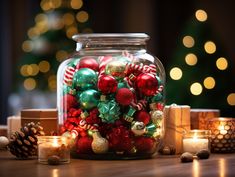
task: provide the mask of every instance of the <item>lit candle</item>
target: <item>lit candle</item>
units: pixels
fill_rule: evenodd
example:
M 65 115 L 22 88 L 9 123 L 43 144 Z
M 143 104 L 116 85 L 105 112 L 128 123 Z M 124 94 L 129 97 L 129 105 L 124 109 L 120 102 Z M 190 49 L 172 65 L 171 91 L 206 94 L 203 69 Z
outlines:
M 38 159 L 40 163 L 47 163 L 49 158 L 53 156 L 57 156 L 61 163 L 68 163 L 70 160 L 70 152 L 68 140 L 66 137 L 58 136 L 39 136 L 38 139 Z
M 202 136 L 202 132 L 205 130 L 193 130 L 187 133 L 183 140 L 183 146 L 184 152 L 189 152 L 195 154 L 201 150 L 204 149 L 209 150 L 209 141 L 207 137 L 207 136 Z M 206 135 L 208 133 L 204 134 Z
M 234 136 L 233 136 L 235 133 L 235 118 L 228 118 L 221 117 L 217 118 L 214 118 L 209 120 L 208 123 L 208 128 L 211 132 L 210 143 L 211 141 L 211 152 L 214 153 L 228 153 L 235 152 L 235 148 Z

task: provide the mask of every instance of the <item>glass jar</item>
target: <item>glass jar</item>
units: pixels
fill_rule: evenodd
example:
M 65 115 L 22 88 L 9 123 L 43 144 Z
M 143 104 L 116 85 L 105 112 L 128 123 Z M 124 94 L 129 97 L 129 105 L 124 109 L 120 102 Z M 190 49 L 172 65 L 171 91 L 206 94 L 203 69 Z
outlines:
M 73 136 L 72 145 L 72 157 L 92 159 L 125 159 L 148 158 L 155 154 L 159 146 L 164 132 L 163 121 L 163 115 L 165 91 L 165 71 L 160 61 L 155 57 L 146 52 L 146 43 L 149 39 L 149 36 L 143 33 L 127 33 L 123 34 L 83 34 L 72 36 L 77 43 L 76 53 L 61 64 L 58 70 L 57 87 L 57 97 L 60 133 L 64 136 Z
M 69 138 L 61 136 L 38 136 L 38 159 L 39 163 L 46 164 L 56 164 L 69 163 L 70 161 L 70 155 Z
M 209 139 L 210 131 L 208 130 L 191 130 L 187 132 L 186 132 L 183 137 L 183 148 L 184 152 L 189 152 L 193 154 L 195 154 L 200 151 L 203 150 L 210 150 L 210 144 Z
M 235 152 L 235 120 L 234 118 L 224 117 L 215 117 L 217 118 L 213 118 L 208 121 L 208 128 L 211 132 L 211 138 L 210 136 L 211 146 L 211 152 L 214 153 L 230 153 Z

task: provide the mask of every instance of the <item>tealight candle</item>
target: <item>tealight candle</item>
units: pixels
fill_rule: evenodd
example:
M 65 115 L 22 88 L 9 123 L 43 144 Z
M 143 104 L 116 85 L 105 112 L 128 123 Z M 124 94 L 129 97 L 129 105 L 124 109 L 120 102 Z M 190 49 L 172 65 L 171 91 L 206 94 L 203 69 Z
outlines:
M 235 118 L 225 118 L 222 117 L 218 118 L 214 118 L 209 120 L 208 124 L 208 128 L 211 132 L 211 139 L 210 137 L 211 143 L 211 152 L 220 153 L 226 153 L 235 152 L 235 136 L 234 138 L 235 130 Z
M 67 137 L 59 136 L 38 136 L 38 161 L 41 163 L 47 164 L 49 159 L 52 157 L 56 157 L 56 158 L 59 162 L 57 163 L 69 163 L 70 161 L 70 155 L 69 140 Z
M 208 140 L 209 131 L 207 130 L 191 130 L 184 135 L 183 140 L 183 148 L 184 152 L 189 152 L 195 154 L 201 150 L 206 149 L 204 150 L 209 150 L 209 138 Z

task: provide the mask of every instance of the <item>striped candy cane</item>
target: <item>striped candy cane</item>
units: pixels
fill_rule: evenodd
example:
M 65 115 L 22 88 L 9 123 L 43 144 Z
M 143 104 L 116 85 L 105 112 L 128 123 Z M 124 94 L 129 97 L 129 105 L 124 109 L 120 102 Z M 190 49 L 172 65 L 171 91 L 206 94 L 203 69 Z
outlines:
M 69 66 L 70 67 L 67 67 L 64 74 L 63 83 L 69 86 L 71 86 L 72 85 L 73 77 L 76 71 L 77 70 L 73 67 Z
M 128 63 L 127 62 L 126 67 L 134 70 L 137 71 L 139 71 L 143 73 L 149 73 L 154 75 L 155 77 L 156 75 L 156 67 L 154 64 L 146 65 L 142 64 L 144 63 L 136 64 L 132 63 Z
M 130 61 L 133 61 L 137 58 L 135 56 L 131 54 L 126 50 L 125 49 L 122 53 L 122 56 L 126 57 L 130 59 Z
M 96 131 L 97 129 L 97 127 L 89 124 L 87 124 L 85 120 L 80 120 L 79 123 L 79 125 L 82 129 L 87 130 L 91 130 Z
M 147 106 L 147 101 L 145 100 L 140 100 L 137 104 L 133 102 L 131 103 L 131 107 L 132 106 L 136 109 L 140 111 L 140 110 L 145 109 L 143 108 Z

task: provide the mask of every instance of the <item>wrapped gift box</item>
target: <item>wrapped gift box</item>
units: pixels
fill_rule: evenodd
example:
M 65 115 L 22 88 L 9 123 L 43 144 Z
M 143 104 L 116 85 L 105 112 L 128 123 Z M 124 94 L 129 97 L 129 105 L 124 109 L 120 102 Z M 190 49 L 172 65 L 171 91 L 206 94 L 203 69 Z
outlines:
M 207 128 L 208 121 L 212 118 L 219 117 L 220 117 L 220 110 L 216 109 L 192 109 L 190 110 L 191 124 L 191 129 L 195 129 L 206 130 Z
M 178 105 L 174 104 L 170 106 L 165 106 L 164 114 L 165 118 L 165 135 L 163 141 L 164 146 L 169 146 L 175 148 L 175 153 L 178 154 L 182 153 L 183 151 L 182 141 L 184 132 L 186 132 L 190 130 L 190 106 L 186 105 Z
M 0 136 L 6 136 L 7 138 L 8 134 L 8 129 L 7 125 L 0 125 Z
M 57 114 L 58 114 L 56 109 L 23 109 L 21 112 L 21 123 L 22 127 L 25 123 L 33 122 L 38 123 L 36 122 L 40 122 L 40 124 L 43 128 L 46 135 L 51 135 L 52 132 L 57 132 Z

